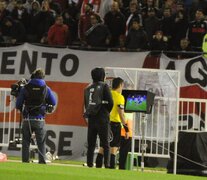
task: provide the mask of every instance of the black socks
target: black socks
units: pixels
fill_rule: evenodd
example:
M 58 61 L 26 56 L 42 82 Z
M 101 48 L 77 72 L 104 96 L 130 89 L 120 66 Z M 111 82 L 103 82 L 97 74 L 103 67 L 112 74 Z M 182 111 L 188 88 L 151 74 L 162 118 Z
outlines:
M 96 158 L 96 168 L 101 168 L 103 163 L 103 154 L 98 153 L 97 157 Z

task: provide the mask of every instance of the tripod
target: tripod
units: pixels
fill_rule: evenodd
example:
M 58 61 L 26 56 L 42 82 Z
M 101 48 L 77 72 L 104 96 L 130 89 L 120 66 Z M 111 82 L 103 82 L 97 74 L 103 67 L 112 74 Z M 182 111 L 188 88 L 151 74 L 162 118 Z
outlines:
M 141 116 L 141 129 L 142 133 L 141 144 L 141 170 L 143 173 L 144 169 L 144 155 L 146 151 L 147 145 L 145 143 L 145 126 L 147 118 L 147 114 L 144 114 L 144 112 Z

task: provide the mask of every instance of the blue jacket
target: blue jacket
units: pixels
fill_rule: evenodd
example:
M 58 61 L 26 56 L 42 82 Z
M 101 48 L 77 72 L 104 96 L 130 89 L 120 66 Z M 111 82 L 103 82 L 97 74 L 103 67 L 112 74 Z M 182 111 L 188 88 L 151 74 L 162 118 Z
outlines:
M 22 109 L 26 99 L 26 90 L 24 87 L 21 89 L 16 101 L 16 108 L 20 110 L 21 111 L 23 111 L 23 117 L 26 118 L 30 119 L 34 118 L 32 119 L 39 118 L 44 118 L 45 114 L 45 113 L 44 114 L 40 114 L 34 117 L 35 116 L 30 116 L 26 110 L 24 109 Z M 45 97 L 46 104 L 49 104 L 55 106 L 57 102 L 56 99 L 56 98 L 51 90 L 47 85 L 46 88 L 47 86 L 47 90 L 46 99 Z M 29 83 L 40 86 L 45 86 L 46 84 L 44 80 L 42 79 L 32 79 L 27 83 L 31 84 Z M 46 108 L 46 105 L 44 104 L 42 105 L 41 106 L 41 110 L 44 112 L 45 112 Z

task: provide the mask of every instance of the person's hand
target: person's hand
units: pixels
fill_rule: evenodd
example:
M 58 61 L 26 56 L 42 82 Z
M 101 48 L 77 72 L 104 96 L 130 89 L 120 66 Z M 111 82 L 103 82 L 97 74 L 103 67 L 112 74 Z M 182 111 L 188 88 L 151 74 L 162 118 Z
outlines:
M 14 44 L 18 41 L 15 39 L 11 39 L 11 43 Z
M 108 37 L 105 42 L 107 46 L 108 44 L 109 46 L 110 40 Z
M 125 135 L 125 139 L 129 139 L 129 132 L 126 132 Z

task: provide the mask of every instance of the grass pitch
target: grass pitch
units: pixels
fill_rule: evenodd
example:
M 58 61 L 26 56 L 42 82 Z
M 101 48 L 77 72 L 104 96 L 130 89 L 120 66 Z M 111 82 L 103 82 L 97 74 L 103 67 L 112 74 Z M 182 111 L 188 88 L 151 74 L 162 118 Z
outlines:
M 28 164 L 17 162 L 4 162 L 0 164 L 0 179 L 3 180 L 68 180 L 124 180 L 139 180 L 137 179 L 144 180 L 198 180 L 206 178 L 206 177 L 191 176 L 179 175 L 167 174 L 155 172 L 151 173 L 152 172 L 147 172 L 133 171 L 123 170 L 101 169 L 91 168 L 80 166 L 81 165 L 72 166 L 60 164 L 56 165 L 52 164 L 45 165 L 37 164 L 32 163 Z

